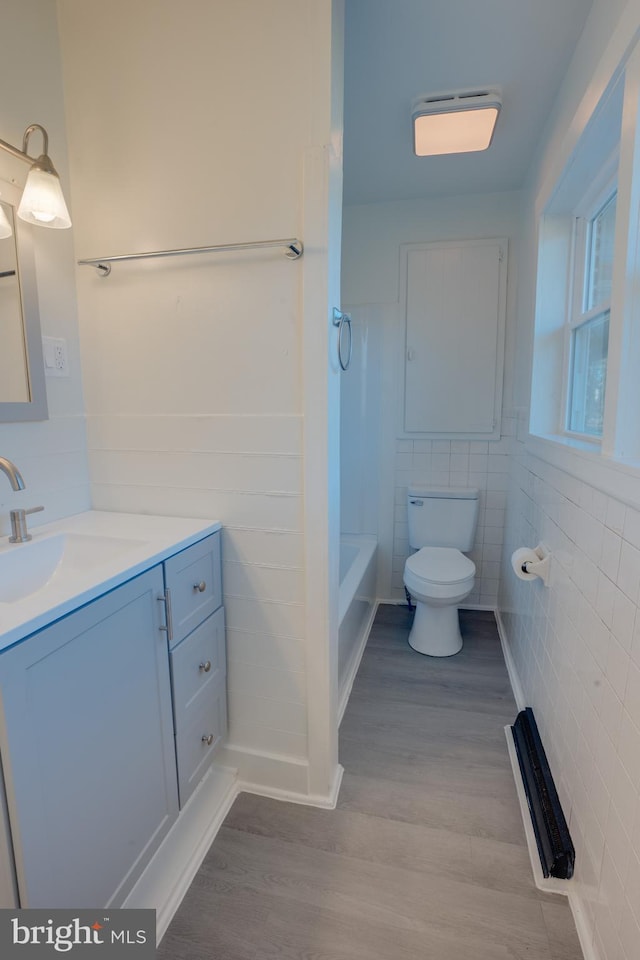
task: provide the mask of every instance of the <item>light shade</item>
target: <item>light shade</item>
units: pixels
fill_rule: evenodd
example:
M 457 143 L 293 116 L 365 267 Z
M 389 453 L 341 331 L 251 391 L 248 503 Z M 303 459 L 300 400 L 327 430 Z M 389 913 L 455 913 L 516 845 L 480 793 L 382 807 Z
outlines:
M 59 178 L 49 162 L 50 169 L 40 162 L 45 158 L 41 157 L 33 165 L 28 175 L 17 214 L 23 220 L 36 225 L 52 228 L 63 229 L 71 226 L 71 222 L 64 198 Z
M 48 155 L 48 133 L 40 124 L 35 123 L 28 126 L 24 132 L 21 150 L 0 138 L 0 149 L 28 164 L 30 168 L 17 214 L 23 220 L 35 225 L 61 229 L 71 227 L 71 222 L 62 191 L 58 175 Z M 42 154 L 36 159 L 28 151 L 30 137 L 37 131 L 42 137 L 43 145 Z
M 417 156 L 426 156 L 473 152 L 485 150 L 491 145 L 501 102 L 496 94 L 453 95 L 419 102 L 414 108 L 412 115 L 414 130 L 414 151 Z

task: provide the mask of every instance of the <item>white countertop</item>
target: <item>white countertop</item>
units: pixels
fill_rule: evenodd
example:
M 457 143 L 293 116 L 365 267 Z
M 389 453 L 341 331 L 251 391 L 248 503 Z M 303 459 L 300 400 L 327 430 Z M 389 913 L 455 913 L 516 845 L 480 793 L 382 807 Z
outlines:
M 28 595 L 10 602 L 0 602 L 0 651 L 128 580 L 221 528 L 221 523 L 209 520 L 88 511 L 31 529 L 32 541 L 25 544 L 9 544 L 8 537 L 0 538 L 0 563 L 7 562 L 19 573 L 20 567 L 30 566 L 32 558 L 45 554 L 57 557 L 60 553 L 61 561 L 44 585 Z M 28 554 L 33 544 L 37 551 Z

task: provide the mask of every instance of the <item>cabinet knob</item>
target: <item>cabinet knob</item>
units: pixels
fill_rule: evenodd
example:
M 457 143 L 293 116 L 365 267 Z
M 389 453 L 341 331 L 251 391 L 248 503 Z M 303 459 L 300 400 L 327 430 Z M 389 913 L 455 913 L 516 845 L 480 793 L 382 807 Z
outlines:
M 207 661 L 199 664 L 199 670 L 204 672 L 207 673 L 211 670 L 211 662 L 212 661 L 208 660 Z
M 213 733 L 208 735 L 203 735 L 201 739 L 203 743 L 209 746 L 211 745 L 214 739 Z
M 193 587 L 194 591 L 202 593 L 206 590 L 206 581 L 202 581 L 198 583 L 193 585 Z

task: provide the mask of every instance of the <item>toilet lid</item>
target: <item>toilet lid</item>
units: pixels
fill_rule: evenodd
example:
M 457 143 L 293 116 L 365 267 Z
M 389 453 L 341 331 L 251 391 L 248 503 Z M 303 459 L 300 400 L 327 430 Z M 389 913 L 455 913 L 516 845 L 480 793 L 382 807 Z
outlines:
M 435 583 L 443 584 L 460 582 L 474 576 L 476 571 L 475 564 L 457 549 L 441 547 L 423 547 L 416 553 L 408 558 L 406 562 L 406 568 L 419 578 Z

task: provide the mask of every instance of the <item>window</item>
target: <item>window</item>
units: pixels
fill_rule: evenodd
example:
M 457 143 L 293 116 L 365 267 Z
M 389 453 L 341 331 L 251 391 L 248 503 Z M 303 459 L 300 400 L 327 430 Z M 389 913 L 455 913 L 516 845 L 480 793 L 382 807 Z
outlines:
M 614 75 L 569 153 L 563 148 L 543 168 L 531 210 L 538 219 L 535 318 L 528 444 L 532 452 L 603 490 L 636 502 L 640 469 L 640 236 L 640 124 L 638 120 L 638 91 L 640 83 L 640 45 L 636 46 L 628 61 Z
M 566 429 L 570 432 L 596 440 L 602 438 L 609 338 L 609 323 L 617 193 L 613 184 L 609 184 L 587 216 L 576 218 L 574 240 L 574 271 L 571 292 L 571 307 L 567 330 L 568 348 L 567 416 Z
M 624 74 L 618 75 L 597 106 L 558 179 L 544 185 L 545 194 L 537 197 L 535 210 L 539 213 L 537 277 L 529 434 L 602 458 L 640 458 L 640 420 L 636 431 L 630 411 L 640 409 L 640 380 L 637 376 L 636 352 L 632 301 L 625 304 L 628 284 L 629 236 L 636 250 L 635 225 L 640 221 L 627 210 L 630 193 L 629 173 L 636 162 L 635 140 L 622 137 L 622 117 L 626 87 Z M 640 354 L 640 322 L 637 349 Z M 637 385 L 638 402 L 634 405 Z

